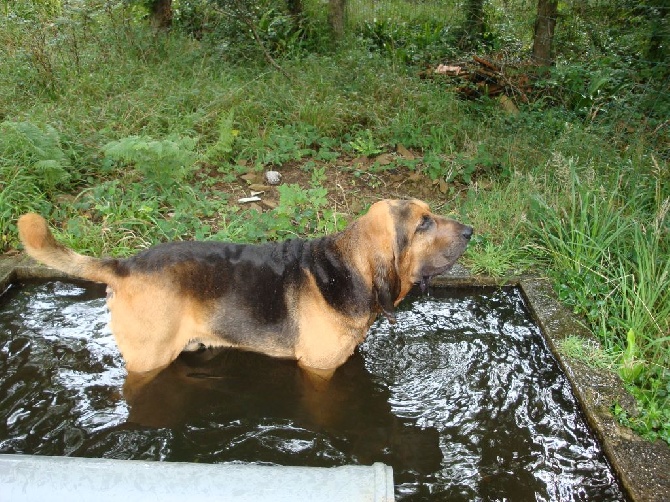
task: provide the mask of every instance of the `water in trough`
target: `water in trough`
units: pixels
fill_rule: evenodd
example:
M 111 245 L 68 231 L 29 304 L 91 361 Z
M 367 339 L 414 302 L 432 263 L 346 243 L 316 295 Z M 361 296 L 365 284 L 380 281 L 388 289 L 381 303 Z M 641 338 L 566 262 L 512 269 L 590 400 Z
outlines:
M 295 363 L 231 349 L 184 354 L 150 383 L 127 380 L 123 364 L 108 328 L 103 286 L 79 282 L 42 281 L 16 284 L 0 297 L 0 444 L 0 453 L 13 453 L 215 463 L 230 462 L 315 466 L 384 463 L 393 466 L 398 500 L 575 500 L 608 501 L 625 499 L 596 439 L 587 427 L 568 383 L 525 307 L 520 293 L 514 288 L 433 289 L 428 296 L 411 296 L 401 305 L 395 327 L 383 319 L 374 324 L 365 343 L 336 374 L 327 390 L 317 390 L 305 380 Z

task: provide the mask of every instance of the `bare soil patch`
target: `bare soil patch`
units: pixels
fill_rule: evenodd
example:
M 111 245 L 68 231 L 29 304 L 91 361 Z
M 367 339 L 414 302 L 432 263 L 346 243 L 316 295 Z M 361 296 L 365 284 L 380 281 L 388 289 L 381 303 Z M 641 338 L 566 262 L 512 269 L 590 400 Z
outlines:
M 386 153 L 373 157 L 339 157 L 337 161 L 328 163 L 311 160 L 290 162 L 278 167 L 269 169 L 278 171 L 281 175 L 281 182 L 274 186 L 269 184 L 265 177 L 266 170 L 259 171 L 251 167 L 236 177 L 235 181 L 217 183 L 216 188 L 231 195 L 231 202 L 254 196 L 260 197 L 261 201 L 245 203 L 247 207 L 261 211 L 270 211 L 279 204 L 279 187 L 283 184 L 296 184 L 304 189 L 311 188 L 313 170 L 324 168 L 324 175 L 319 184 L 328 190 L 328 199 L 332 208 L 339 213 L 352 217 L 360 213 L 370 204 L 380 199 L 395 198 L 403 199 L 416 198 L 428 202 L 435 211 L 446 205 L 453 205 L 454 200 L 459 197 L 465 187 L 457 183 L 448 184 L 443 180 L 433 180 L 424 172 L 419 165 L 415 168 L 399 165 L 397 161 L 410 155 L 415 158 L 413 153 L 403 148 L 403 153 Z

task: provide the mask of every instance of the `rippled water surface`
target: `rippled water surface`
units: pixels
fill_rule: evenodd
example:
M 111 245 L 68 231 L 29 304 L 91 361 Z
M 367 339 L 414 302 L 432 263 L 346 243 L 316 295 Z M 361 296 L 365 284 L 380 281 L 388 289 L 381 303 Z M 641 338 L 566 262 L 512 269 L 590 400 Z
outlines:
M 230 350 L 184 354 L 150 383 L 128 378 L 108 328 L 103 287 L 85 283 L 33 282 L 12 287 L 0 299 L 0 452 L 215 463 L 236 461 L 290 465 L 329 466 L 380 461 L 393 466 L 397 497 L 406 500 L 620 500 L 624 499 L 596 441 L 586 426 L 567 383 L 515 289 L 434 289 L 429 297 L 413 297 L 402 304 L 395 327 L 378 320 L 358 353 L 337 372 L 328 389 L 317 391 L 291 362 Z

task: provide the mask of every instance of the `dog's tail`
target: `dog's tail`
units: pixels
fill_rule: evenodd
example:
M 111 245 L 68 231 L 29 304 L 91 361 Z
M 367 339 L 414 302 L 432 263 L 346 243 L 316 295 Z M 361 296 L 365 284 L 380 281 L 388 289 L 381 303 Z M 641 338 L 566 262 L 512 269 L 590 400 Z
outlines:
M 71 276 L 102 283 L 113 285 L 118 277 L 118 260 L 99 259 L 82 255 L 57 242 L 51 232 L 45 219 L 36 213 L 29 213 L 20 217 L 17 223 L 20 238 L 29 256 L 46 265 L 61 271 Z

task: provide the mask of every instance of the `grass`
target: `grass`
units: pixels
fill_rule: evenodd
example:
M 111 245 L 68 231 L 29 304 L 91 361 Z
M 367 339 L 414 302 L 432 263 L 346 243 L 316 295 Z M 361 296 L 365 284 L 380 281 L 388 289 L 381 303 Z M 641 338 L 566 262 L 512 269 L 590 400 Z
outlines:
M 561 341 L 559 345 L 559 350 L 568 357 L 585 362 L 589 366 L 612 371 L 616 371 L 618 355 L 614 354 L 603 349 L 602 345 L 593 339 L 586 339 L 580 336 L 571 335 Z
M 128 2 L 88 3 L 85 8 L 35 11 L 35 2 L 17 2 L 13 16 L 0 17 L 0 252 L 18 247 L 15 219 L 31 209 L 60 224 L 59 237 L 74 248 L 97 254 L 125 255 L 160 241 L 197 238 L 252 242 L 296 236 L 309 237 L 337 230 L 373 200 L 384 196 L 388 177 L 419 175 L 444 190 L 425 191 L 439 211 L 476 226 L 477 232 L 464 259 L 473 271 L 497 276 L 528 271 L 550 275 L 562 300 L 584 319 L 602 343 L 602 349 L 567 344 L 563 349 L 581 358 L 600 360 L 622 376 L 640 404 L 640 413 L 633 418 L 614 406 L 617 416 L 645 436 L 670 441 L 670 326 L 670 248 L 668 138 L 662 111 L 669 109 L 667 92 L 652 77 L 645 80 L 619 60 L 609 75 L 609 65 L 563 59 L 546 79 L 537 81 L 536 97 L 515 115 L 503 114 L 495 100 L 463 101 L 442 82 L 419 78 L 416 66 L 451 53 L 463 57 L 449 31 L 435 30 L 436 6 L 423 2 L 409 14 L 406 2 L 388 2 L 389 11 L 370 12 L 351 3 L 352 36 L 337 49 L 289 34 L 284 44 L 272 34 L 273 53 L 290 79 L 269 67 L 242 33 L 229 45 L 212 30 L 197 38 L 178 28 L 167 34 L 155 34 L 143 23 L 140 12 Z M 301 172 L 301 182 L 283 184 L 276 209 L 259 212 L 240 207 L 225 187 L 243 174 L 259 173 L 268 168 Z M 398 143 L 413 151 L 416 158 L 360 171 L 351 167 L 351 157 L 393 153 Z M 365 191 L 346 193 L 345 209 L 333 203 L 336 176 L 355 176 Z M 322 18 L 304 32 L 315 33 Z M 565 54 L 575 54 L 578 39 Z M 588 80 L 597 73 L 600 87 Z M 497 41 L 513 35 L 498 32 Z M 494 22 L 506 24 L 501 14 Z
M 569 175 L 567 193 L 554 194 L 560 199 L 549 205 L 545 202 L 538 205 L 533 227 L 540 249 L 546 253 L 552 266 L 550 274 L 556 282 L 561 299 L 573 307 L 574 312 L 584 318 L 603 344 L 609 358 L 616 362 L 613 366 L 638 401 L 640 412 L 637 417 L 628 417 L 620 407 L 617 412 L 622 421 L 650 439 L 660 438 L 670 443 L 670 370 L 670 246 L 667 238 L 670 221 L 668 217 L 669 200 L 660 190 L 661 178 L 656 177 L 659 173 L 650 173 L 656 189 L 651 194 L 645 189 L 644 176 L 639 177 L 633 189 L 623 189 L 620 177 L 600 188 L 595 179 L 587 181 L 576 172 L 574 163 L 568 161 Z M 650 205 L 656 210 L 652 215 L 640 208 Z

